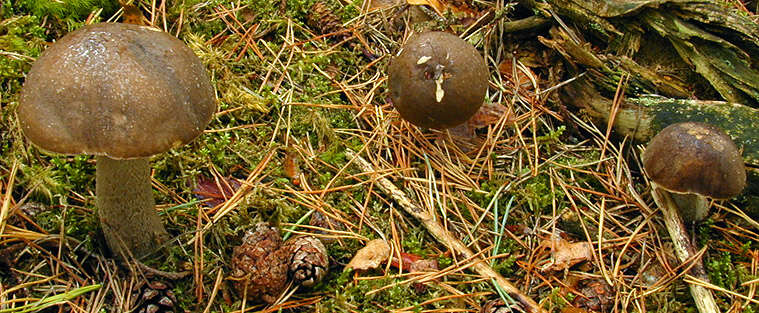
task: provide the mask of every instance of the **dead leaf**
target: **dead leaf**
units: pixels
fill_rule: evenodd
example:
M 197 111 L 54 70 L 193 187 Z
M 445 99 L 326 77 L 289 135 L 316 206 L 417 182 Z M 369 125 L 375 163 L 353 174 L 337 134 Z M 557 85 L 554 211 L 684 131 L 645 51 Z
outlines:
M 439 270 L 439 262 L 435 259 L 426 259 L 420 256 L 413 254 L 402 252 L 400 253 L 403 269 L 411 273 L 418 272 L 430 272 Z M 391 262 L 391 266 L 396 268 L 400 268 L 402 264 L 399 264 L 398 259 L 394 257 Z
M 540 245 L 546 245 L 551 247 L 551 252 L 552 258 L 551 262 L 542 268 L 542 271 L 559 271 L 564 270 L 578 263 L 592 259 L 592 247 L 590 243 L 586 242 L 581 242 L 571 243 L 562 238 L 555 238 L 549 241 L 547 240 Z
M 438 0 L 407 0 L 408 5 L 427 5 L 433 8 L 434 11 L 441 16 L 442 16 L 446 6 Z
M 518 66 L 514 72 L 513 61 L 509 59 L 504 61 L 499 64 L 498 69 L 499 73 L 507 80 L 511 83 L 510 86 L 517 86 L 521 89 L 526 90 L 533 90 L 534 88 L 530 76 L 534 78 L 537 77 L 534 73 L 530 68 L 525 66 L 521 67 Z
M 484 128 L 495 124 L 505 115 L 509 115 L 509 108 L 506 106 L 499 103 L 492 104 L 486 104 L 482 105 L 480 109 L 467 121 L 469 127 L 476 129 Z
M 389 258 L 391 249 L 389 245 L 385 240 L 379 239 L 374 239 L 376 240 L 369 241 L 366 246 L 358 251 L 351 260 L 346 267 L 355 269 L 356 270 L 364 270 L 376 268 Z
M 237 180 L 230 178 L 224 178 L 218 181 L 212 178 L 201 178 L 197 185 L 193 190 L 193 194 L 200 200 L 206 200 L 203 204 L 209 207 L 214 207 L 222 203 L 231 197 L 237 189 L 239 189 L 241 185 Z

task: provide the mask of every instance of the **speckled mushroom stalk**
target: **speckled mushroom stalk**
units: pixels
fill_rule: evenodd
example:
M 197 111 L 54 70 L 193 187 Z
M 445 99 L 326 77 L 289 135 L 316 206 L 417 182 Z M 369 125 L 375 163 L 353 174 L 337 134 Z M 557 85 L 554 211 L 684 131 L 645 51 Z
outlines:
M 98 156 L 96 167 L 96 206 L 106 239 L 113 251 L 129 252 L 142 257 L 153 251 L 169 237 L 155 208 L 155 201 L 152 193 L 149 158 L 141 158 L 126 160 L 118 160 L 103 156 Z M 127 249 L 113 249 L 116 245 Z M 119 256 L 123 258 L 129 256 Z

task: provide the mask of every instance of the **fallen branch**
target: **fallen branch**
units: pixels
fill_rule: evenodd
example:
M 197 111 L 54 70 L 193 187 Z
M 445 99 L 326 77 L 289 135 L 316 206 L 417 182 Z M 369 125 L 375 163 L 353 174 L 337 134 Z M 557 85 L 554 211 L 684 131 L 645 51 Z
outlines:
M 379 187 L 399 204 L 406 212 L 419 220 L 425 227 L 438 241 L 454 250 L 457 254 L 467 258 L 472 258 L 474 263 L 472 267 L 477 273 L 496 282 L 497 285 L 511 297 L 516 300 L 525 307 L 526 311 L 532 313 L 540 313 L 545 312 L 536 302 L 517 288 L 488 265 L 482 260 L 474 256 L 474 253 L 463 243 L 444 228 L 433 215 L 423 208 L 415 204 L 400 190 L 386 178 L 382 177 L 376 179 Z M 370 172 L 376 172 L 370 163 L 347 148 L 346 156 L 357 161 L 356 163 L 363 171 Z
M 733 140 L 738 147 L 743 150 L 744 162 L 759 168 L 759 134 L 759 110 L 743 105 L 718 101 L 688 100 L 680 100 L 662 97 L 641 97 L 624 99 L 615 116 L 614 124 L 615 131 L 622 136 L 628 136 L 645 143 L 665 127 L 673 123 L 689 121 L 703 122 L 717 126 L 724 130 Z M 595 118 L 602 119 L 605 125 L 611 117 L 613 100 L 603 97 L 587 79 L 583 77 L 561 89 L 561 99 L 564 103 L 581 109 L 587 114 Z

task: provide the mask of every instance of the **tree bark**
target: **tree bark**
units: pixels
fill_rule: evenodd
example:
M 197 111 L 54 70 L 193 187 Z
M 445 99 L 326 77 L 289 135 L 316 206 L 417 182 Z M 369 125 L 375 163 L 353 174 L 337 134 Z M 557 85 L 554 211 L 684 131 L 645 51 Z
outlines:
M 759 110 L 743 105 L 719 101 L 681 100 L 662 97 L 645 97 L 625 99 L 614 117 L 611 116 L 612 100 L 604 97 L 584 78 L 580 78 L 562 89 L 560 96 L 563 102 L 582 109 L 586 113 L 595 118 L 603 119 L 605 125 L 610 118 L 614 118 L 614 128 L 619 135 L 632 137 L 640 142 L 646 142 L 666 126 L 674 123 L 688 121 L 696 121 L 711 124 L 721 128 L 730 136 L 739 148 L 743 150 L 743 157 L 745 162 L 755 167 L 759 167 L 759 116 Z

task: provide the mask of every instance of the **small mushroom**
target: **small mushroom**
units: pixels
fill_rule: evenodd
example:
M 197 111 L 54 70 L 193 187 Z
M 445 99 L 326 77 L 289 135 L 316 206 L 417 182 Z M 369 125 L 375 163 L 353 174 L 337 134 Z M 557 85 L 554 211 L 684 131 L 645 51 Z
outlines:
M 717 127 L 707 124 L 695 122 L 684 122 L 667 126 L 651 140 L 642 156 L 644 168 L 649 177 L 662 189 L 666 190 L 678 204 L 679 212 L 686 221 L 699 221 L 706 217 L 709 204 L 707 197 L 715 199 L 729 199 L 739 194 L 746 185 L 746 173 L 744 163 L 739 151 L 729 136 Z
M 642 156 L 645 172 L 652 181 L 652 194 L 655 201 L 662 211 L 666 227 L 674 245 L 676 254 L 682 263 L 696 255 L 696 250 L 689 237 L 679 212 L 683 212 L 695 219 L 704 218 L 709 205 L 705 197 L 720 199 L 730 198 L 739 194 L 746 185 L 746 175 L 743 161 L 737 148 L 728 135 L 715 126 L 694 122 L 670 124 L 652 139 Z M 711 313 L 720 312 L 710 291 L 699 284 L 691 283 L 689 288 L 700 313 Z M 709 282 L 702 260 L 697 258 L 689 271 L 694 277 Z
M 388 68 L 390 94 L 393 104 L 403 118 L 413 124 L 421 127 L 441 129 L 450 128 L 464 123 L 475 114 L 483 103 L 488 84 L 488 70 L 483 58 L 473 46 L 455 35 L 443 32 L 426 32 L 413 36 L 403 47 L 403 51 L 392 60 Z
M 233 255 L 231 261 L 232 279 L 241 296 L 244 294 L 248 300 L 256 302 L 262 301 L 271 304 L 277 300 L 287 286 L 288 270 L 290 250 L 282 248 L 282 239 L 277 229 L 265 223 L 260 223 L 256 225 L 255 231 L 247 231 L 240 246 L 234 248 Z
M 96 204 L 107 243 L 116 256 L 125 257 L 130 253 L 138 257 L 148 254 L 168 236 L 156 211 L 151 189 L 149 157 L 187 143 L 200 134 L 210 121 L 215 108 L 215 97 L 208 75 L 202 63 L 183 42 L 165 32 L 144 26 L 116 23 L 101 23 L 83 27 L 66 35 L 51 46 L 36 60 L 27 76 L 21 94 L 17 115 L 24 134 L 34 144 L 46 151 L 65 154 L 92 154 L 97 156 L 96 175 Z

